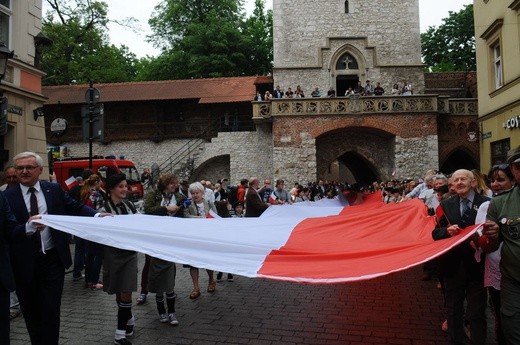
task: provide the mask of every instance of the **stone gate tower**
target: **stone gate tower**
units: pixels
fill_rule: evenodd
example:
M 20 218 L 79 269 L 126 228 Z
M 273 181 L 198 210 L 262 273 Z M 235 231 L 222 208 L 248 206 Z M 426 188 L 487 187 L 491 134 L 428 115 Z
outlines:
M 367 79 L 374 84 L 379 81 L 388 94 L 393 84 L 407 80 L 412 84 L 416 93 L 421 93 L 424 89 L 424 78 L 421 53 L 418 0 L 388 0 L 384 1 L 342 0 L 317 1 L 313 0 L 273 0 L 274 48 L 274 84 L 279 85 L 284 89 L 301 85 L 307 98 L 316 86 L 326 93 L 330 86 L 336 88 L 338 97 L 344 95 L 346 88 L 355 86 L 359 80 L 364 86 Z

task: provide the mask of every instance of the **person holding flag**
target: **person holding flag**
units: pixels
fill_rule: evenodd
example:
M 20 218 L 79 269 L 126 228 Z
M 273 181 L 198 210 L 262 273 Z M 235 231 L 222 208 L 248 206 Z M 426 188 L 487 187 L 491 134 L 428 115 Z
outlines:
M 447 311 L 449 344 L 465 344 L 464 317 L 470 322 L 471 343 L 484 345 L 486 341 L 486 313 L 487 293 L 484 287 L 484 261 L 477 262 L 474 257 L 475 251 L 472 245 L 474 238 L 470 238 L 448 251 L 439 258 L 439 272 L 444 277 L 445 296 Z M 454 172 L 452 176 L 453 184 L 457 195 L 441 201 L 439 213 L 444 212 L 432 233 L 433 240 L 440 240 L 459 235 L 464 228 L 475 224 L 475 220 L 479 206 L 490 199 L 475 192 L 476 182 L 472 171 L 461 169 Z M 466 315 L 464 311 L 464 303 L 466 299 L 467 303 Z
M 260 217 L 263 212 L 271 205 L 267 203 L 264 203 L 257 191 L 259 186 L 259 180 L 256 176 L 249 179 L 249 188 L 247 189 L 245 201 L 245 217 Z
M 196 182 L 189 185 L 189 192 L 191 196 L 191 203 L 184 210 L 184 217 L 189 218 L 207 218 L 211 211 L 216 212 L 215 205 L 210 201 L 204 198 L 205 187 L 199 182 Z M 183 267 L 190 268 L 190 274 L 193 284 L 193 289 L 189 296 L 191 299 L 195 299 L 201 296 L 199 281 L 199 268 L 188 265 L 183 265 Z M 207 290 L 207 292 L 211 293 L 215 292 L 216 286 L 216 282 L 214 278 L 214 270 L 206 270 L 208 275 L 209 280 Z

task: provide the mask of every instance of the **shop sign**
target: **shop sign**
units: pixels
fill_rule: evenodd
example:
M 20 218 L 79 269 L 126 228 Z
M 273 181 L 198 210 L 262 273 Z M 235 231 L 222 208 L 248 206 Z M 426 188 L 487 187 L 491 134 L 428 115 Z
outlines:
M 482 139 L 487 139 L 492 137 L 492 133 L 490 132 L 485 132 L 487 133 L 482 133 Z
M 22 115 L 23 111 L 23 108 L 21 107 L 16 106 L 12 105 L 8 105 L 7 111 L 10 113 L 16 114 L 18 115 Z
M 509 129 L 516 128 L 520 128 L 520 115 L 509 119 L 503 124 L 503 127 Z
M 53 120 L 50 126 L 50 129 L 53 134 L 57 135 L 61 135 L 66 131 L 67 127 L 67 121 L 63 118 L 55 118 L 57 119 Z

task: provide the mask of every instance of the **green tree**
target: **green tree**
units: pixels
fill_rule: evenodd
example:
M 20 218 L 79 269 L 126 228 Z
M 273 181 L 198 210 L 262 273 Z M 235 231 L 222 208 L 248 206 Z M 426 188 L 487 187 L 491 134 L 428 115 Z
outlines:
M 43 21 L 43 31 L 53 42 L 53 46 L 43 49 L 41 68 L 47 73 L 47 77 L 43 80 L 43 85 L 61 85 L 73 83 L 87 83 L 91 81 L 98 83 L 107 82 L 120 82 L 132 80 L 136 74 L 136 64 L 137 60 L 134 54 L 130 53 L 127 47 L 123 46 L 119 48 L 108 43 L 108 37 L 105 33 L 109 20 L 107 16 L 108 5 L 101 1 L 77 0 L 70 1 L 56 0 L 45 0 L 53 11 L 49 11 Z M 130 18 L 121 25 L 132 25 L 133 19 Z
M 273 25 L 272 10 L 265 12 L 264 0 L 255 0 L 255 8 L 252 15 L 245 21 L 243 33 L 246 45 L 247 64 L 244 71 L 246 75 L 265 75 L 272 72 L 273 50 Z
M 161 55 L 148 61 L 141 61 L 138 79 L 179 79 L 209 77 L 221 77 L 262 74 L 271 72 L 272 50 L 272 14 L 264 11 L 263 1 L 257 0 L 255 12 L 251 18 L 245 19 L 243 0 L 166 0 L 157 5 L 149 23 L 154 34 L 148 38 L 154 45 L 163 50 Z
M 473 15 L 473 5 L 466 5 L 461 11 L 457 12 L 450 11 L 448 16 L 438 28 L 434 27 L 430 27 L 426 32 L 421 34 L 422 52 L 423 60 L 427 69 L 434 72 L 447 71 L 476 71 L 475 39 Z

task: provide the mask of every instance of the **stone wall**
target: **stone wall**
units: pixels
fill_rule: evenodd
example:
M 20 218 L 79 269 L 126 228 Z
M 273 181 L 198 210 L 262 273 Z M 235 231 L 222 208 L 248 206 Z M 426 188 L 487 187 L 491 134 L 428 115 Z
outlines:
M 195 161 L 195 166 L 199 167 L 196 171 L 196 176 L 207 176 L 207 178 L 215 180 L 220 178 L 227 177 L 232 185 L 236 184 L 243 178 L 249 178 L 255 176 L 259 177 L 260 179 L 273 178 L 273 154 L 272 135 L 270 126 L 264 126 L 258 125 L 256 131 L 252 132 L 220 132 L 217 138 L 213 138 L 210 143 L 204 144 L 204 149 L 201 154 Z M 214 164 L 207 164 L 204 162 L 217 162 L 225 160 L 229 161 L 228 170 L 228 175 L 222 175 L 223 171 L 214 171 Z
M 114 155 L 117 157 L 124 155 L 126 159 L 132 160 L 140 173 L 145 168 L 149 168 L 155 163 L 160 165 L 164 162 L 173 154 L 187 144 L 190 140 L 166 140 L 159 143 L 155 143 L 149 140 L 141 140 L 137 141 L 115 141 L 106 145 L 94 142 L 93 147 L 93 155 L 104 155 L 102 156 Z M 64 143 L 63 145 L 67 146 L 70 156 L 77 156 L 88 157 L 89 149 L 87 143 Z
M 330 86 L 338 90 L 336 77 L 343 75 L 356 76 L 364 85 L 366 80 L 371 80 L 374 84 L 379 81 L 388 94 L 392 85 L 407 80 L 413 85 L 415 93 L 422 93 L 424 89 L 424 76 L 422 70 L 418 2 L 417 0 L 373 2 L 350 1 L 349 13 L 345 13 L 344 1 L 313 1 L 305 0 L 299 1 L 296 7 L 292 1 L 274 1 L 273 11 L 274 39 L 274 66 L 273 71 L 274 85 L 279 85 L 285 90 L 289 87 L 294 88 L 298 85 L 302 86 L 307 97 L 317 85 L 325 95 Z M 336 63 L 345 51 L 351 53 L 358 62 L 358 69 L 354 70 L 336 69 Z
M 368 37 L 369 46 L 376 46 L 378 63 L 382 65 L 394 65 L 421 64 L 421 56 L 418 0 L 389 0 L 381 2 L 350 1 L 349 13 L 345 13 L 344 0 L 321 1 L 301 0 L 297 2 L 286 0 L 275 0 L 273 5 L 274 47 L 274 62 L 275 68 L 302 68 L 320 65 L 318 49 L 326 45 L 326 38 L 339 37 Z
M 416 179 L 424 176 L 425 172 L 430 169 L 439 169 L 438 146 L 437 135 L 429 135 L 424 137 L 406 138 L 396 137 L 395 142 L 395 175 L 387 178 L 405 179 L 408 178 Z
M 211 142 L 203 144 L 192 153 L 194 168 L 190 181 L 205 179 L 215 182 L 219 179 L 228 178 L 232 184 L 236 184 L 240 179 L 256 176 L 262 179 L 273 177 L 272 164 L 273 149 L 272 144 L 272 137 L 270 126 L 258 126 L 257 131 L 251 132 L 221 132 Z M 160 143 L 154 143 L 150 141 L 135 141 L 113 142 L 107 145 L 93 143 L 93 155 L 114 155 L 118 157 L 123 154 L 126 159 L 132 160 L 139 172 L 155 163 L 160 165 L 168 159 L 175 152 L 188 144 L 189 140 L 166 140 Z M 76 156 L 88 156 L 88 143 L 65 143 L 69 151 L 69 155 Z

